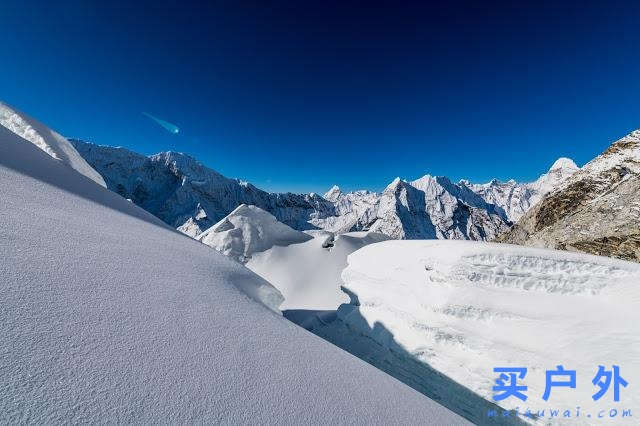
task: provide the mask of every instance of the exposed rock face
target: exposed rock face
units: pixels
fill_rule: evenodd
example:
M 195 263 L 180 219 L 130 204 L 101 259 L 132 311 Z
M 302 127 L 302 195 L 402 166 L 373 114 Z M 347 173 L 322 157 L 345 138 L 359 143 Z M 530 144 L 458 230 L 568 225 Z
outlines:
M 608 149 L 570 177 L 559 189 L 551 193 L 526 213 L 518 223 L 509 231 L 498 237 L 497 241 L 519 244 L 577 251 L 629 260 L 640 261 L 640 130 L 637 130 L 612 144 Z

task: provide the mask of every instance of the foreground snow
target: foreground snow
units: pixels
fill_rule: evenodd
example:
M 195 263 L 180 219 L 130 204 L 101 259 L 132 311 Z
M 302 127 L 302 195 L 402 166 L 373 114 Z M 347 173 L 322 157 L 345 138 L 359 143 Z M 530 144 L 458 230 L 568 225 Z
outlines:
M 340 308 L 337 318 L 353 333 L 369 337 L 384 347 L 406 352 L 408 357 L 452 379 L 490 401 L 496 376 L 493 367 L 528 367 L 524 382 L 528 387 L 526 404 L 513 397 L 499 403 L 505 407 L 541 409 L 551 406 L 575 410 L 578 405 L 584 416 L 609 408 L 640 410 L 640 393 L 633 389 L 640 379 L 640 265 L 601 257 L 506 245 L 457 241 L 389 241 L 365 247 L 349 256 L 349 265 L 342 274 L 345 287 L 353 293 L 354 303 Z M 590 384 L 599 366 L 620 365 L 622 376 L 631 384 L 620 391 L 620 402 L 613 404 L 612 389 L 597 403 L 590 397 L 599 389 Z M 545 370 L 554 370 L 558 364 L 578 372 L 577 389 L 553 388 L 549 404 L 541 399 L 545 388 Z M 315 331 L 340 344 L 344 331 L 335 328 Z M 406 383 L 421 380 L 406 364 L 402 373 Z M 435 389 L 424 393 L 441 394 L 447 390 Z M 382 364 L 373 354 L 373 365 Z M 358 345 L 355 341 L 340 346 Z
M 0 423 L 171 423 L 296 424 L 319 423 L 405 424 L 417 421 L 435 424 L 461 424 L 466 422 L 439 405 L 383 373 L 292 324 L 258 302 L 274 307 L 282 298 L 268 283 L 237 263 L 164 225 L 160 220 L 55 159 L 33 145 L 0 126 L 0 277 L 0 355 Z

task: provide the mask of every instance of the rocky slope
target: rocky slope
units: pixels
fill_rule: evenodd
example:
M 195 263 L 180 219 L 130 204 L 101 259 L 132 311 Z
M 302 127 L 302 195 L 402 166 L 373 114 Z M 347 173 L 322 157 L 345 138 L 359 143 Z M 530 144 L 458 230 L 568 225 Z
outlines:
M 526 245 L 578 251 L 630 260 L 640 261 L 640 178 L 640 130 L 636 130 L 611 145 L 608 149 L 570 177 L 560 188 L 550 194 L 526 213 L 512 229 L 499 237 L 497 241 Z

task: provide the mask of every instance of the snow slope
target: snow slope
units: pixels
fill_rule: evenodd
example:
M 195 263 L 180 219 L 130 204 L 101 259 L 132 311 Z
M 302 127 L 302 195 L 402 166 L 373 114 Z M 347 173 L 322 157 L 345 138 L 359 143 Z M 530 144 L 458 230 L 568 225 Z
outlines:
M 342 284 L 341 275 L 342 271 L 347 265 L 347 256 L 365 245 L 389 239 L 386 235 L 364 232 L 357 232 L 341 234 L 336 237 L 330 233 L 322 231 L 316 231 L 312 240 L 299 244 L 293 244 L 282 247 L 275 247 L 261 253 L 254 254 L 246 266 L 274 285 L 284 295 L 284 301 L 280 308 L 284 310 L 334 311 L 343 303 L 349 302 L 349 298 L 340 288 Z
M 493 394 L 492 387 L 497 376 L 493 367 L 528 367 L 524 382 L 528 387 L 526 403 L 512 397 L 498 403 L 504 407 L 537 410 L 551 407 L 574 410 L 579 405 L 584 421 L 571 419 L 572 424 L 593 424 L 585 417 L 610 408 L 640 410 L 640 394 L 634 389 L 640 378 L 640 265 L 608 258 L 557 251 L 497 244 L 456 241 L 389 241 L 365 247 L 349 256 L 349 265 L 342 274 L 344 286 L 354 294 L 358 302 L 339 308 L 338 317 L 352 332 L 364 334 L 383 346 L 405 351 L 415 360 L 449 377 L 490 401 Z M 591 384 L 599 365 L 607 366 L 618 365 L 629 387 L 620 389 L 620 402 L 613 403 L 612 390 L 596 403 L 590 397 L 599 389 Z M 553 388 L 548 404 L 542 400 L 546 370 L 553 370 L 560 364 L 577 372 L 577 389 Z M 421 378 L 407 377 L 406 383 Z
M 91 179 L 100 185 L 106 187 L 106 185 L 101 175 L 93 169 L 75 149 L 67 139 L 43 124 L 1 101 L 0 102 L 0 125 L 21 137 L 22 139 L 35 145 L 53 158 L 61 161 L 77 171 Z
M 0 275 L 3 279 L 0 288 L 0 423 L 143 423 L 311 424 L 342 423 L 369 424 L 405 424 L 417 421 L 435 424 L 466 424 L 464 420 L 392 378 L 300 328 L 253 299 L 261 300 L 272 306 L 281 298 L 268 283 L 237 263 L 164 225 L 159 219 L 59 162 L 8 130 L 0 126 Z M 250 292 L 251 300 L 240 289 Z
M 241 204 L 226 217 L 204 232 L 196 237 L 196 239 L 241 263 L 246 263 L 255 253 L 262 252 L 274 246 L 285 246 L 302 242 L 312 239 L 310 235 L 295 230 L 280 222 L 272 215 L 258 207 Z

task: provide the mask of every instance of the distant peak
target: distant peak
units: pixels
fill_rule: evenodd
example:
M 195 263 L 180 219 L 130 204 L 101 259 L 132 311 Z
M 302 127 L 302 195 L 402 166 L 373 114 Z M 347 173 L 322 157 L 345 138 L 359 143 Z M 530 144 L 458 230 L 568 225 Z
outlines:
M 330 201 L 335 201 L 342 193 L 341 189 L 336 185 L 333 185 L 322 197 Z
M 570 159 L 565 157 L 560 157 L 562 158 L 557 159 L 554 163 L 549 170 L 550 171 L 565 169 L 574 170 L 578 170 L 579 168 L 574 161 Z

